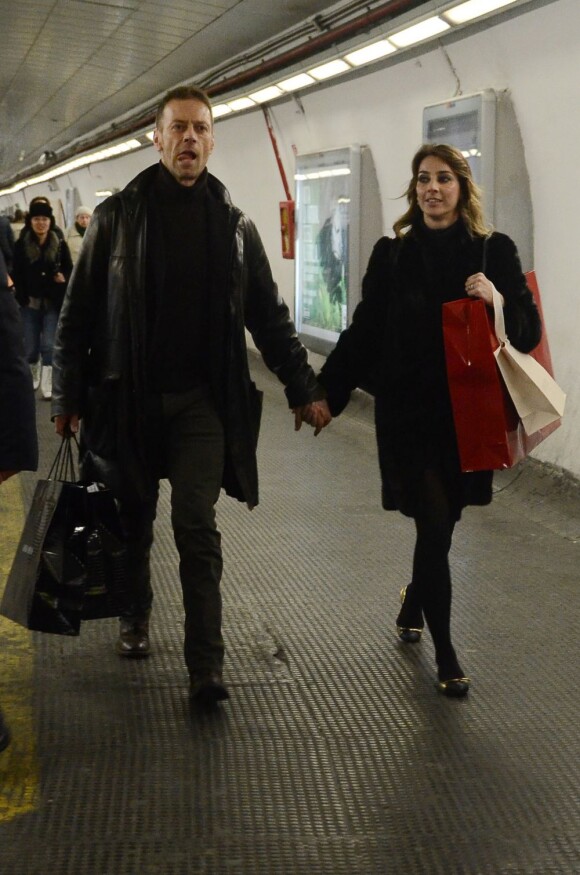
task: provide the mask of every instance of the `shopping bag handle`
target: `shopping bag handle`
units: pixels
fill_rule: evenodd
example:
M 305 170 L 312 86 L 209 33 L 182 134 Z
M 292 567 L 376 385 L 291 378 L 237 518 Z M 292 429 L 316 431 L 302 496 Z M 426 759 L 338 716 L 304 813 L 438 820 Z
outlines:
M 496 337 L 500 346 L 505 346 L 509 341 L 506 333 L 502 299 L 494 284 L 490 282 L 492 291 L 493 306 L 494 314 L 494 326 Z M 482 250 L 482 259 L 481 272 L 485 275 L 487 264 L 487 253 L 489 236 L 483 239 Z
M 78 454 L 79 446 L 78 441 L 75 434 L 70 434 L 62 437 L 62 441 L 51 467 L 47 479 L 52 479 L 69 482 L 76 482 L 77 476 L 71 442 L 74 439 Z
M 491 282 L 494 316 L 494 324 L 495 334 L 499 344 L 503 347 L 509 342 L 506 332 L 502 300 L 501 296 L 493 284 Z

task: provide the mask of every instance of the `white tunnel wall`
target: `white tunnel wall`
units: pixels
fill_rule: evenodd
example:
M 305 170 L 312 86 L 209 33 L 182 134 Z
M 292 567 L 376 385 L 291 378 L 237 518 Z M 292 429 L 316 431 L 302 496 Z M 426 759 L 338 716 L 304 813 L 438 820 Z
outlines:
M 535 456 L 580 476 L 580 296 L 578 292 L 578 193 L 580 189 L 578 146 L 580 139 L 580 58 L 578 54 L 580 7 L 578 0 L 559 0 L 447 45 L 447 52 L 458 75 L 463 95 L 490 88 L 500 92 L 508 90 L 523 141 L 533 209 L 533 259 L 542 295 L 545 319 L 557 378 L 568 394 L 565 424 L 535 451 Z M 411 157 L 421 143 L 423 106 L 452 98 L 458 85 L 442 50 L 431 45 L 423 54 L 384 68 L 371 67 L 366 74 L 348 81 L 338 79 L 317 91 L 300 91 L 301 106 L 291 98 L 271 107 L 279 148 L 293 193 L 294 152 L 307 153 L 359 143 L 371 148 L 380 190 L 385 234 L 390 234 L 393 221 L 405 210 L 400 196 L 408 182 Z M 208 168 L 228 185 L 234 201 L 254 219 L 263 238 L 281 293 L 293 311 L 294 263 L 281 257 L 278 202 L 286 198 L 261 110 L 220 120 L 216 125 L 216 146 Z M 153 148 L 57 179 L 59 190 L 48 194 L 63 199 L 66 187 L 77 186 L 82 204 L 95 205 L 97 188 L 123 187 L 137 172 L 157 159 Z M 27 191 L 27 199 L 47 190 L 47 184 Z M 514 228 L 497 227 L 517 239 Z M 9 200 L 23 205 L 22 192 Z M 0 208 L 4 209 L 9 201 L 1 199 Z

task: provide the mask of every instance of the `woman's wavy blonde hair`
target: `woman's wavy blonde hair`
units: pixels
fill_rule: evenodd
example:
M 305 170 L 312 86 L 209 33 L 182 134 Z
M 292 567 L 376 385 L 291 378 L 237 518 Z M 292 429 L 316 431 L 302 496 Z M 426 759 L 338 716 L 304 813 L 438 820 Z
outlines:
M 405 194 L 410 208 L 394 223 L 393 229 L 397 237 L 403 237 L 403 229 L 414 224 L 422 214 L 417 201 L 416 187 L 420 165 L 425 158 L 433 156 L 447 164 L 457 177 L 460 185 L 459 213 L 471 237 L 487 237 L 492 229 L 486 225 L 483 215 L 481 196 L 481 191 L 473 179 L 470 166 L 465 158 L 459 150 L 453 146 L 446 144 L 428 144 L 422 145 L 413 158 L 412 163 L 412 177 Z

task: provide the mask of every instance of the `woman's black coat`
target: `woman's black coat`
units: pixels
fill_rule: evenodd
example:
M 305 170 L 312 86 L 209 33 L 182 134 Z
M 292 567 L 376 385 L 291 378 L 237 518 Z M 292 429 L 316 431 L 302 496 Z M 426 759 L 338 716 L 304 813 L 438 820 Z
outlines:
M 443 475 L 456 519 L 467 504 L 485 504 L 491 501 L 492 471 L 461 474 L 446 373 L 442 326 L 442 303 L 466 297 L 465 279 L 482 270 L 504 297 L 507 334 L 514 346 L 526 353 L 535 347 L 541 338 L 540 318 L 531 293 L 527 288 L 516 248 L 508 236 L 494 232 L 488 239 L 470 237 L 461 221 L 442 231 L 429 231 L 422 222 L 401 239 L 381 238 L 374 247 L 363 282 L 362 299 L 353 316 L 352 324 L 343 332 L 323 368 L 319 379 L 326 389 L 332 414 L 337 415 L 347 405 L 353 387 L 370 388 L 375 396 L 375 417 L 384 506 L 415 517 L 417 491 L 425 468 L 436 467 Z
M 17 301 L 22 306 L 27 306 L 31 297 L 50 301 L 50 305 L 59 312 L 61 307 L 73 266 L 69 248 L 66 242 L 58 237 L 54 230 L 49 231 L 45 246 L 40 247 L 36 235 L 32 229 L 28 227 L 15 243 L 13 278 L 15 284 Z M 66 281 L 62 283 L 54 282 L 54 275 L 59 272 L 63 274 Z

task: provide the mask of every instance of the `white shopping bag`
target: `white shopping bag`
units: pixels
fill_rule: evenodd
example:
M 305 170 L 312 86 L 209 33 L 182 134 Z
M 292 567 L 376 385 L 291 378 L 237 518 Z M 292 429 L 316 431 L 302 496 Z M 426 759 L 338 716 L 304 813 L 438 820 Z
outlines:
M 500 295 L 494 287 L 493 292 L 495 331 L 499 345 L 494 354 L 501 374 L 524 428 L 526 434 L 530 435 L 563 417 L 566 395 L 545 368 L 530 355 L 521 352 L 512 345 L 506 335 L 505 324 Z

